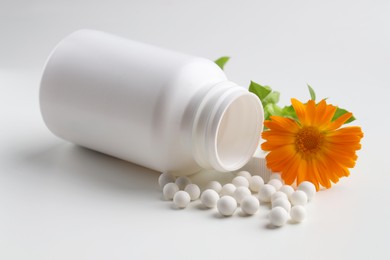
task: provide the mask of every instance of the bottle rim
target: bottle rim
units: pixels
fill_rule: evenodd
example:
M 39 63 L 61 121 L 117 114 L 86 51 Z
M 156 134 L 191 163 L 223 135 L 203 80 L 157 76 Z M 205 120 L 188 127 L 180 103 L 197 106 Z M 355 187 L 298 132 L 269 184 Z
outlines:
M 194 123 L 193 136 L 194 158 L 200 166 L 206 169 L 212 168 L 223 172 L 236 170 L 242 167 L 248 162 L 255 152 L 260 142 L 260 136 L 263 126 L 263 111 L 261 103 L 257 97 L 253 94 L 231 82 L 227 81 L 216 85 L 207 93 L 203 100 L 203 104 L 199 108 Z

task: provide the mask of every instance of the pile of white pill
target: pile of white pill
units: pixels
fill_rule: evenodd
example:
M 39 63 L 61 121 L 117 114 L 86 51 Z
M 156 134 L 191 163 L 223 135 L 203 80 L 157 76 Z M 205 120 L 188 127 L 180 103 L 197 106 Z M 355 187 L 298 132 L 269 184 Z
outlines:
M 173 200 L 174 205 L 178 208 L 185 208 L 193 201 L 200 199 L 201 204 L 207 208 L 216 208 L 221 215 L 226 216 L 232 216 L 240 206 L 242 212 L 247 215 L 255 215 L 259 210 L 261 204 L 270 204 L 271 208 L 268 214 L 269 221 L 274 226 L 279 227 L 284 225 L 290 220 L 295 223 L 299 223 L 305 220 L 307 214 L 305 206 L 312 199 L 316 192 L 315 186 L 310 182 L 304 181 L 295 189 L 291 186 L 284 184 L 279 173 L 272 173 L 269 180 L 266 184 L 261 176 L 255 175 L 252 176 L 248 171 L 239 171 L 231 182 L 223 185 L 217 181 L 210 181 L 202 192 L 198 185 L 192 183 L 190 179 L 184 175 L 177 178 L 168 173 L 162 173 L 159 177 L 158 182 L 163 191 L 163 197 L 167 200 Z

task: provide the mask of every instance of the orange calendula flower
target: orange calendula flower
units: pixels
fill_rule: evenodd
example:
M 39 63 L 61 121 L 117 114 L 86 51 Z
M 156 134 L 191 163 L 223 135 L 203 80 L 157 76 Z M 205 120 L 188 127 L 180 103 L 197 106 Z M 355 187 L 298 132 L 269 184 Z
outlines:
M 266 157 L 267 165 L 273 172 L 280 172 L 285 183 L 291 185 L 296 181 L 297 185 L 304 181 L 310 181 L 315 185 L 317 190 L 322 186 L 327 188 L 331 188 L 331 183 L 337 183 L 340 177 L 349 175 L 349 168 L 353 168 L 357 159 L 356 151 L 361 148 L 360 140 L 363 136 L 361 128 L 356 126 L 340 128 L 353 114 L 348 112 L 332 122 L 332 120 L 337 108 L 323 100 L 317 104 L 312 99 L 305 104 L 295 99 L 291 99 L 292 105 L 294 107 L 298 120 L 277 116 L 271 116 L 270 120 L 266 120 L 264 124 L 269 130 L 263 132 L 262 137 L 267 141 L 262 144 L 262 149 L 269 152 Z

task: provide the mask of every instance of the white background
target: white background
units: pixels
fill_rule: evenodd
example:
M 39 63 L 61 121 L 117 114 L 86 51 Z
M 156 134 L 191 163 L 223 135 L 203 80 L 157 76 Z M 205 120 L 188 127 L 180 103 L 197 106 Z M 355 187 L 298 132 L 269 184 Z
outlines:
M 0 259 L 246 259 L 282 259 L 389 259 L 388 240 L 390 229 L 390 198 L 388 156 L 390 142 L 388 137 L 389 119 L 388 112 L 390 93 L 390 1 L 192 1 L 180 0 L 154 1 L 0 1 Z M 226 54 L 233 57 L 225 69 L 229 78 L 246 87 L 251 79 L 269 85 L 282 93 L 281 104 L 287 104 L 290 98 L 308 99 L 307 82 L 312 85 L 320 98 L 329 97 L 329 102 L 353 111 L 365 133 L 358 161 L 349 178 L 343 179 L 331 189 L 319 192 L 308 208 L 309 219 L 301 225 L 290 224 L 278 229 L 269 228 L 266 216 L 268 209 L 264 206 L 256 216 L 244 217 L 238 214 L 230 218 L 220 218 L 215 210 L 201 210 L 196 203 L 184 210 L 174 210 L 170 202 L 162 201 L 157 185 L 158 174 L 144 168 L 75 146 L 52 135 L 45 126 L 40 116 L 38 101 L 39 82 L 44 61 L 57 42 L 69 33 L 80 28 L 100 29 L 129 38 L 213 59 Z

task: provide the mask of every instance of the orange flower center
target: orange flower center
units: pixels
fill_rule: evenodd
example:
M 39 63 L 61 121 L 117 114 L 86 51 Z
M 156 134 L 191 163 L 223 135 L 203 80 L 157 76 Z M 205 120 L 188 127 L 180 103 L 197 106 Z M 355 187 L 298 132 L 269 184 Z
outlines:
M 297 151 L 303 153 L 304 155 L 308 155 L 317 153 L 321 148 L 324 141 L 324 136 L 317 128 L 313 127 L 302 127 L 304 128 L 300 129 L 296 136 L 295 144 Z

